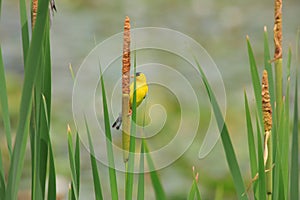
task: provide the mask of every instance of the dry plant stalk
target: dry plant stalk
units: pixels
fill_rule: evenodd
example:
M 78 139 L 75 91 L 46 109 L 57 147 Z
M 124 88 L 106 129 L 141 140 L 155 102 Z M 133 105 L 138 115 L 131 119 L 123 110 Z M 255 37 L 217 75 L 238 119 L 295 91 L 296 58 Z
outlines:
M 268 74 L 266 70 L 264 70 L 262 80 L 262 109 L 263 113 L 264 131 L 265 131 L 264 138 L 264 150 L 263 155 L 264 161 L 265 171 L 268 180 L 269 177 L 271 182 L 267 182 L 267 194 L 269 197 L 272 193 L 272 170 L 273 166 L 272 161 L 272 146 L 271 139 L 272 119 L 272 109 L 270 101 L 269 87 L 268 78 Z M 250 183 L 247 188 L 247 192 L 249 190 L 252 185 L 252 183 L 258 179 L 259 175 L 257 172 L 256 174 L 252 179 Z
M 274 17 L 275 21 L 274 24 L 274 30 L 273 28 L 274 34 L 274 43 L 275 47 L 274 60 L 276 60 L 282 58 L 282 0 L 275 0 L 275 10 Z
M 128 160 L 129 153 L 130 137 L 130 117 L 129 113 L 130 109 L 129 103 L 130 99 L 130 20 L 128 16 L 126 16 L 124 24 L 123 48 L 122 67 L 122 119 L 123 123 L 122 128 L 122 135 L 123 150 L 124 152 L 123 157 L 125 164 Z
M 268 79 L 268 75 L 266 70 L 265 69 L 263 73 L 262 84 L 262 107 L 263 111 L 264 127 L 265 132 L 267 132 L 271 131 L 272 127 L 272 110 L 270 100 L 269 88 Z
M 272 153 L 273 149 L 272 148 L 271 131 L 272 127 L 272 109 L 270 101 L 269 87 L 268 78 L 268 74 L 266 70 L 265 69 L 263 73 L 262 84 L 262 107 L 263 113 L 264 129 L 265 133 L 264 138 L 264 164 L 266 172 L 266 180 L 267 188 L 266 186 L 268 199 L 271 198 L 272 192 L 272 166 L 273 168 Z
M 31 20 L 32 30 L 33 30 L 35 25 L 37 14 L 38 4 L 38 0 L 32 0 L 32 7 Z

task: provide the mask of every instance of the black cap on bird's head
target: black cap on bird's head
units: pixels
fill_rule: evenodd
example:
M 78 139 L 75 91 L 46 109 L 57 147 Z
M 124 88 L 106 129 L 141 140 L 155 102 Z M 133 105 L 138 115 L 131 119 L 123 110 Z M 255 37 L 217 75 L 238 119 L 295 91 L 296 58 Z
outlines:
M 146 81 L 146 79 L 145 75 L 141 72 L 136 72 L 136 74 L 135 74 L 138 81 Z M 134 78 L 134 75 L 131 75 L 131 78 Z
M 136 72 L 136 77 L 140 77 L 138 76 L 142 75 L 142 72 Z M 134 78 L 134 75 L 131 75 L 131 78 Z

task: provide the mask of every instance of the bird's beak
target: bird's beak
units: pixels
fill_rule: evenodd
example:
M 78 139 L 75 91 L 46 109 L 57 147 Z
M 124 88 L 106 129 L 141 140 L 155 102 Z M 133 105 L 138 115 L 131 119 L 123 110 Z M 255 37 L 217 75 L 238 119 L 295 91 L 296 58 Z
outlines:
M 134 78 L 134 75 L 129 76 L 132 78 Z

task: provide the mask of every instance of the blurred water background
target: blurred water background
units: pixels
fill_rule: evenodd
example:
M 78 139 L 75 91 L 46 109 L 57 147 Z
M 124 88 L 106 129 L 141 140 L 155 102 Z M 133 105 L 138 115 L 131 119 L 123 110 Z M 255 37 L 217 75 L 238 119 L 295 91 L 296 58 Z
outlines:
M 51 35 L 53 91 L 52 122 L 51 131 L 54 149 L 57 172 L 62 179 L 63 187 L 67 188 L 70 177 L 67 149 L 66 125 L 71 124 L 74 128 L 72 112 L 72 95 L 73 81 L 68 68 L 70 63 L 76 72 L 86 56 L 95 46 L 95 39 L 96 44 L 123 30 L 123 22 L 126 15 L 130 16 L 133 27 L 162 27 L 177 30 L 193 38 L 205 48 L 215 62 L 224 80 L 227 98 L 228 108 L 226 118 L 234 145 L 243 174 L 248 182 L 250 177 L 249 166 L 246 144 L 246 131 L 244 115 L 243 94 L 244 88 L 248 91 L 252 102 L 251 80 L 246 47 L 246 34 L 250 37 L 260 69 L 263 69 L 263 27 L 267 26 L 269 34 L 270 47 L 272 56 L 273 1 L 238 1 L 228 0 L 224 1 L 210 0 L 167 0 L 163 1 L 157 0 L 148 1 L 142 0 L 121 1 L 111 0 L 56 0 L 57 13 L 53 16 Z M 192 166 L 196 166 L 197 171 L 199 171 L 200 190 L 203 194 L 203 199 L 213 199 L 217 187 L 224 187 L 224 194 L 227 199 L 236 199 L 234 189 L 220 141 L 209 155 L 204 159 L 198 160 L 199 145 L 203 139 L 203 135 L 196 138 L 192 145 L 183 156 L 170 166 L 159 171 L 165 189 L 169 199 L 185 199 L 189 188 L 192 182 Z M 0 26 L 0 38 L 7 77 L 12 127 L 16 130 L 23 70 L 23 65 L 18 0 L 3 0 L 2 11 Z M 296 35 L 299 28 L 300 11 L 300 2 L 296 0 L 283 1 L 283 47 L 285 51 L 290 46 L 294 53 L 296 48 Z M 93 187 L 88 154 L 82 146 L 82 170 L 81 199 L 91 199 Z M 28 152 L 22 183 L 22 189 L 27 190 L 30 178 L 29 162 L 30 157 Z M 148 188 L 148 199 L 154 198 L 148 176 L 146 180 Z M 4 134 L 1 120 L 1 145 L 4 149 Z M 108 175 L 105 167 L 101 166 L 104 178 Z M 172 101 L 176 112 L 176 100 L 168 99 L 168 101 Z M 122 188 L 124 181 L 120 180 L 118 185 Z M 207 117 L 202 120 L 209 120 L 209 108 Z M 297 64 L 293 56 L 293 64 Z M 105 191 L 109 191 L 107 185 Z M 164 101 L 163 97 L 160 101 Z

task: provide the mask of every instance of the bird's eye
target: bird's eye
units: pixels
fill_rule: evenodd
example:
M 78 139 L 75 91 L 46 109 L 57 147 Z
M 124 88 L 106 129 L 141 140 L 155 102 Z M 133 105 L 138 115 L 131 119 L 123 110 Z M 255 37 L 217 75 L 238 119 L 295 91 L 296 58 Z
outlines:
M 137 72 L 136 75 L 136 76 L 140 76 L 141 72 Z

